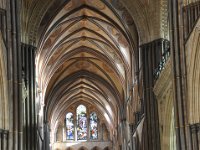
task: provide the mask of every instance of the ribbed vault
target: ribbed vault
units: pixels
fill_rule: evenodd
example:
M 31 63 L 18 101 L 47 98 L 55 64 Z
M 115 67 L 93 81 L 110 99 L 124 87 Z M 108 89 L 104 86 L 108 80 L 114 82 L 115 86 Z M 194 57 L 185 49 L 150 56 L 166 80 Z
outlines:
M 126 27 L 127 24 L 122 21 L 120 15 L 117 14 L 110 4 L 110 3 L 97 0 L 72 0 L 66 2 L 58 11 L 54 11 L 48 25 L 45 22 L 46 16 L 42 21 L 41 25 L 45 24 L 40 31 L 41 37 L 39 41 L 39 49 L 37 50 L 36 61 L 36 67 L 38 88 L 41 89 L 43 102 L 45 106 L 45 118 L 50 124 L 52 129 L 56 128 L 56 122 L 64 117 L 69 107 L 76 103 L 86 103 L 91 105 L 97 109 L 105 119 L 110 129 L 110 133 L 114 133 L 119 120 L 123 118 L 125 101 L 129 95 L 128 91 L 134 76 L 133 74 L 136 62 L 133 49 L 135 46 L 129 33 Z
M 166 0 L 155 0 L 150 2 L 149 0 L 99 0 L 107 3 L 111 3 L 114 9 L 118 11 L 118 15 L 126 22 L 133 39 L 136 40 L 135 35 L 136 27 L 139 33 L 140 41 L 142 43 L 146 43 L 152 40 L 162 37 L 164 38 L 167 35 L 164 35 L 168 27 L 166 21 L 167 9 L 168 5 Z M 63 1 L 65 0 L 23 0 L 22 3 L 24 9 L 21 11 L 25 12 L 22 17 L 23 23 L 23 37 L 22 41 L 27 42 L 33 44 L 38 44 L 38 29 L 41 35 L 43 30 L 45 27 L 47 22 L 52 19 L 52 15 L 56 13 L 60 10 L 59 8 L 63 6 L 63 5 L 70 0 Z M 133 18 L 136 26 L 134 27 Z M 95 3 L 99 2 L 94 1 Z

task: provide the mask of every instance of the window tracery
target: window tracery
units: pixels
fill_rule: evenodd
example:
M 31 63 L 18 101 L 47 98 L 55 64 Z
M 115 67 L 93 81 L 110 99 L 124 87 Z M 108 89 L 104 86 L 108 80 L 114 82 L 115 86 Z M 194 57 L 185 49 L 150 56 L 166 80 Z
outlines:
M 98 116 L 96 112 L 89 113 L 89 112 L 85 106 L 81 104 L 82 105 L 78 105 L 78 107 L 74 110 L 76 111 L 67 112 L 66 117 L 66 140 L 88 140 L 86 139 L 94 140 L 98 140 Z
M 80 140 L 86 140 L 87 138 L 87 116 L 86 111 L 87 113 L 86 107 L 83 105 L 79 105 L 77 108 L 77 139 Z

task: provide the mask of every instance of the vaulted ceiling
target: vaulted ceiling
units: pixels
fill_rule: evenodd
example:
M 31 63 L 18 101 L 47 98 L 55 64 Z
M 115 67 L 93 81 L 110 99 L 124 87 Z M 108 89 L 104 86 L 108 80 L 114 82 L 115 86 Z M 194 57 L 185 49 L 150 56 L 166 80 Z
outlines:
M 127 87 L 130 86 L 133 78 L 134 63 L 135 59 L 134 50 L 135 45 L 131 35 L 127 27 L 129 25 L 135 26 L 130 14 L 123 17 L 123 13 L 117 12 L 109 1 L 91 0 L 73 0 L 63 3 L 61 8 L 55 11 L 53 4 L 43 18 L 38 32 L 38 36 L 41 37 L 38 43 L 38 47 L 36 57 L 36 69 L 38 86 L 42 92 L 42 98 L 46 107 L 46 115 L 51 124 L 54 125 L 56 121 L 65 116 L 67 109 L 74 104 L 78 102 L 86 103 L 97 109 L 104 117 L 111 129 L 115 129 L 118 123 L 119 119 L 124 117 L 122 115 L 124 110 L 123 106 L 124 102 L 127 98 Z
M 166 32 L 168 29 L 168 25 L 167 18 L 168 14 L 167 9 L 168 8 L 167 4 L 167 0 L 152 0 L 154 1 L 148 0 L 98 0 L 104 2 L 109 3 L 119 12 L 119 16 L 123 18 L 129 28 L 130 33 L 133 37 L 134 41 L 135 41 L 134 37 L 134 33 L 137 29 L 141 43 L 146 43 L 153 40 L 161 37 L 166 38 Z M 42 33 L 38 34 L 38 30 L 43 32 L 43 27 L 51 20 L 55 13 L 57 13 L 63 5 L 70 0 L 22 0 L 21 18 L 23 27 L 22 34 L 22 39 L 25 43 L 36 44 L 38 43 L 38 35 Z M 136 29 L 133 25 L 133 20 L 135 21 Z M 130 19 L 131 17 L 134 19 Z
M 150 3 L 149 0 L 65 0 L 23 0 L 21 13 L 22 29 L 22 42 L 37 46 L 36 59 L 36 74 L 38 87 L 42 93 L 42 102 L 46 107 L 46 118 L 52 125 L 66 114 L 67 108 L 78 102 L 83 102 L 96 108 L 105 118 L 111 129 L 115 129 L 118 123 L 119 119 L 123 119 L 124 115 L 126 100 L 131 96 L 130 92 L 135 80 L 135 75 L 138 71 L 139 67 L 139 57 L 138 48 L 139 44 L 147 42 L 158 37 L 162 37 L 162 30 L 165 30 L 166 26 L 160 27 L 167 22 L 163 21 L 161 17 L 166 15 L 165 7 L 166 9 L 165 0 L 156 0 Z M 163 14 L 158 14 L 162 9 Z

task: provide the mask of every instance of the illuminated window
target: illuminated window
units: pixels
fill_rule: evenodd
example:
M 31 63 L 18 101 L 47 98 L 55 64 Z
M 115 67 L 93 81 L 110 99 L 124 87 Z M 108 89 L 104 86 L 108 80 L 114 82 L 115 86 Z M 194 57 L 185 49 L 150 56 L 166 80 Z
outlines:
M 67 136 L 67 140 L 73 140 L 74 138 L 74 120 L 73 115 L 70 111 L 70 113 L 67 113 L 66 118 L 66 122 Z
M 92 140 L 98 140 L 98 117 L 96 113 L 95 112 L 91 113 L 90 114 L 88 117 L 87 112 L 87 108 L 83 105 L 79 105 L 76 109 L 76 111 L 74 115 L 72 112 L 68 112 L 66 115 L 66 131 L 67 135 L 66 139 L 69 140 L 86 140 L 89 138 Z M 76 122 L 75 119 L 75 115 L 76 117 Z
M 98 124 L 97 119 L 98 121 L 97 116 L 97 114 L 95 113 L 91 113 L 90 116 L 90 139 L 91 139 L 93 140 L 98 139 Z
M 87 138 L 87 120 L 86 107 L 83 105 L 79 105 L 77 108 L 77 139 L 80 140 L 86 140 Z

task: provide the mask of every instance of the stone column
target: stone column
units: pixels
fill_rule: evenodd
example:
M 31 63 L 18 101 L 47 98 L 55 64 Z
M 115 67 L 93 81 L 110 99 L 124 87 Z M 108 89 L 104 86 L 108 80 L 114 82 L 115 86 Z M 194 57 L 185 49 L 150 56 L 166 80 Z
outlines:
M 66 125 L 67 124 L 63 123 L 63 141 L 66 141 L 67 137 L 66 139 Z
M 143 65 L 142 64 L 143 74 L 143 85 L 144 89 L 143 98 L 143 104 L 145 117 L 146 124 L 145 122 L 145 127 L 147 131 L 145 138 L 145 140 L 148 143 L 146 149 L 149 150 L 160 150 L 160 144 L 159 125 L 158 106 L 156 98 L 153 91 L 154 83 L 154 81 L 158 78 L 160 73 L 164 66 L 164 64 L 169 54 L 169 41 L 165 39 L 160 39 L 147 43 L 141 46 L 141 54 Z
M 128 138 L 127 133 L 128 135 L 127 130 L 128 127 L 129 129 L 129 126 L 127 126 L 126 118 L 125 118 L 121 120 L 122 127 L 122 131 L 123 145 L 123 150 L 128 150 Z
M 130 136 L 130 145 L 131 143 L 130 147 L 131 145 L 131 150 L 133 150 L 133 136 L 134 128 L 134 124 L 129 124 L 130 134 L 129 132 Z
M 24 84 L 23 89 L 24 101 L 23 103 L 24 107 L 23 106 L 24 109 L 22 110 L 24 115 L 24 140 L 27 142 L 23 144 L 25 150 L 35 150 L 36 148 L 37 142 L 39 138 L 39 136 L 37 136 L 37 124 L 35 96 L 35 52 L 36 48 L 34 46 L 27 44 L 21 43 L 22 59 L 22 70 L 24 73 L 24 78 L 23 76 Z
M 198 126 L 198 145 L 200 149 L 200 123 Z
M 2 129 L 0 129 L 0 149 L 2 146 Z
M 89 112 L 87 115 L 87 141 L 90 141 L 90 121 Z
M 44 147 L 43 145 L 44 149 L 45 150 L 50 150 L 50 129 L 48 123 L 49 122 L 45 122 L 44 125 L 44 143 L 43 141 Z
M 174 100 L 174 104 L 175 124 L 176 140 L 177 146 L 177 150 L 185 150 L 190 149 L 190 137 L 189 132 L 187 127 L 186 100 L 187 96 L 186 95 L 187 91 L 186 68 L 186 59 L 184 43 L 183 24 L 183 0 L 169 0 L 169 11 L 170 33 L 170 45 L 172 65 L 173 82 Z
M 0 130 L 0 149 L 3 150 L 8 150 L 8 141 L 9 143 L 8 136 L 9 132 L 7 130 L 1 129 Z
M 2 133 L 2 150 L 7 150 L 8 148 L 8 131 L 4 130 Z
M 23 148 L 23 141 L 22 134 L 23 124 L 22 105 L 22 75 L 21 58 L 20 37 L 20 2 L 22 1 L 11 0 L 7 0 L 6 3 L 6 22 L 7 28 L 6 35 L 7 61 L 7 71 L 8 69 L 7 75 L 8 79 L 9 99 L 9 117 L 10 115 L 9 122 L 9 143 L 6 148 L 8 150 L 22 150 Z
M 74 135 L 75 141 L 79 140 L 77 138 L 77 119 L 75 114 L 74 119 L 75 117 L 74 122 Z
M 199 148 L 200 142 L 200 137 L 199 139 L 200 129 L 200 124 L 199 123 L 197 124 L 190 125 L 191 134 L 192 142 L 192 146 L 193 150 L 199 150 L 200 146 Z

